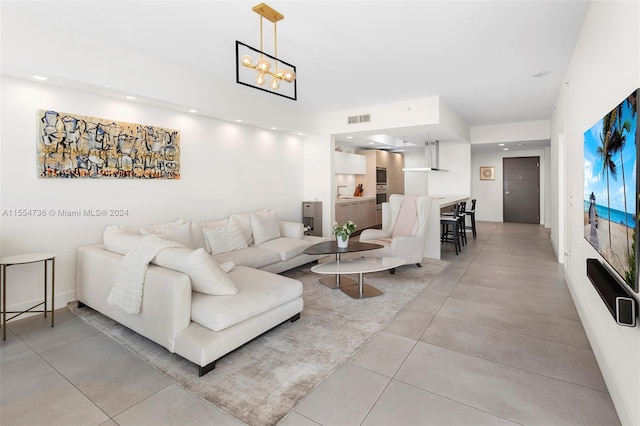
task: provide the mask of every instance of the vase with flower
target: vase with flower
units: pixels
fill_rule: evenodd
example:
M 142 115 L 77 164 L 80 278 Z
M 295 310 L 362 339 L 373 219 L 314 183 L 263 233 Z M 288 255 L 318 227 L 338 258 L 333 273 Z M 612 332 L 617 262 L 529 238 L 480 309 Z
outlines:
M 333 234 L 335 235 L 338 247 L 340 248 L 344 248 L 348 247 L 349 236 L 354 232 L 356 228 L 356 224 L 350 220 L 339 226 L 338 223 L 334 222 L 333 230 Z

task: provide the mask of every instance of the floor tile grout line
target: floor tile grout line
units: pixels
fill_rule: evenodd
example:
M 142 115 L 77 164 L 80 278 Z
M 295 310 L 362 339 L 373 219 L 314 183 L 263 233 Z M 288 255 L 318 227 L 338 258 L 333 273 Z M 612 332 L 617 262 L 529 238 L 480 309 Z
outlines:
M 590 346 L 586 347 L 557 341 L 529 334 L 522 333 L 495 327 L 496 326 L 491 326 L 484 324 L 465 320 L 454 317 L 444 315 L 440 315 L 441 317 L 456 320 L 465 322 L 488 328 L 499 331 L 512 333 L 518 335 L 534 338 L 554 343 L 565 344 L 563 345 L 574 347 L 580 349 L 585 349 L 592 350 Z M 462 298 L 457 300 L 463 300 Z
M 480 301 L 462 298 L 454 296 L 448 296 L 451 298 L 456 300 L 474 303 L 482 305 L 490 306 L 504 309 L 516 311 L 516 308 L 507 306 L 495 303 L 491 303 Z M 579 318 L 573 319 L 562 317 L 552 314 L 536 312 L 536 311 L 526 309 L 522 309 L 522 312 L 539 316 L 554 318 L 562 320 L 570 321 L 575 322 L 582 324 Z
M 435 317 L 448 298 L 448 294 L 436 312 L 429 320 L 425 322 L 425 327 L 417 340 L 411 339 L 409 340 L 415 340 L 410 350 L 408 351 L 403 360 L 396 369 L 389 382 L 368 411 L 360 424 L 362 425 L 380 400 L 385 391 L 394 380 L 398 380 L 395 377 L 405 364 L 418 344 L 421 338 L 429 327 Z M 426 292 L 432 283 L 431 281 L 420 294 Z M 452 263 L 450 261 L 449 264 L 441 273 L 450 267 L 452 267 Z M 453 290 L 459 281 L 459 277 L 454 286 L 451 291 Z M 375 373 L 382 374 L 372 370 L 366 369 Z M 470 262 L 465 269 L 466 270 L 472 262 Z M 353 356 L 349 358 L 349 363 L 353 357 Z M 464 270 L 461 275 L 464 275 Z
M 475 286 L 484 288 L 492 290 L 495 290 L 507 292 L 515 294 L 519 294 L 519 291 L 485 285 L 484 283 L 476 282 L 471 282 L 464 280 L 464 275 L 458 283 L 465 284 L 471 286 Z M 543 296 L 534 294 L 535 295 L 527 295 L 527 297 L 531 296 L 562 301 L 573 302 L 570 297 L 570 293 L 567 288 L 567 293 L 568 297 Z M 556 288 L 551 290 L 557 290 Z
M 556 377 L 545 374 L 509 364 L 486 358 L 473 354 L 443 346 L 435 343 L 429 342 L 419 341 L 422 343 L 430 345 L 453 352 L 468 356 L 485 361 L 487 361 L 499 365 L 511 368 L 533 374 L 550 379 L 561 382 L 602 393 L 609 394 L 608 390 L 604 390 L 593 388 L 593 387 L 573 382 Z
M 242 423 L 245 423 L 223 410 L 211 402 L 194 393 L 173 380 L 165 373 L 136 353 L 132 348 L 117 341 L 114 337 L 103 331 L 97 328 L 99 334 L 106 337 L 120 346 L 124 348 L 142 362 L 162 376 L 169 382 L 168 385 L 157 391 L 152 395 L 154 395 L 172 385 L 172 384 L 177 386 L 191 395 L 206 403 L 206 404 L 224 414 Z M 148 398 L 147 397 L 132 406 L 127 408 L 119 413 L 110 418 L 112 419 L 137 405 Z M 89 324 L 91 326 L 95 328 L 93 325 Z M 91 309 L 93 308 L 87 307 Z
M 482 252 L 482 248 L 490 239 L 495 232 L 494 230 L 483 245 L 478 251 L 471 262 L 467 266 L 461 277 L 456 283 L 451 292 L 447 297 L 434 316 L 429 325 L 432 323 L 436 316 L 452 319 L 496 330 L 509 333 L 513 335 L 519 335 L 544 341 L 546 341 L 580 349 L 591 350 L 590 346 L 586 348 L 577 346 L 542 338 L 521 333 L 516 333 L 511 331 L 499 329 L 481 324 L 477 323 L 444 316 L 440 314 L 440 311 L 449 298 L 455 299 L 455 296 L 451 296 L 451 295 L 464 275 L 475 261 L 477 256 Z M 421 339 L 429 328 L 428 326 L 418 340 L 423 343 L 433 344 L 435 346 L 441 347 L 447 350 L 450 350 L 480 359 L 517 369 L 564 382 L 596 391 L 608 393 L 608 390 L 603 391 L 599 389 L 592 388 L 592 387 L 574 383 L 566 380 L 560 379 L 540 373 L 531 371 L 526 369 L 514 366 L 485 358 L 475 355 L 431 343 L 427 342 L 422 342 Z M 502 307 L 499 305 L 487 304 L 490 306 L 497 306 Z M 557 317 L 551 315 L 543 315 L 545 316 Z M 577 320 L 581 325 L 581 320 Z M 457 299 L 461 301 L 466 299 Z M 563 319 L 565 318 L 558 317 L 558 318 Z M 475 303 L 481 303 L 480 301 Z M 534 314 L 542 315 L 538 313 Z
M 538 340 L 562 345 L 579 349 L 592 351 L 591 347 L 586 347 L 573 345 L 565 342 L 560 342 L 542 337 L 537 336 L 533 336 L 529 334 L 520 333 L 515 331 L 499 328 L 484 324 L 466 320 L 448 316 L 444 315 L 438 315 L 442 318 L 450 319 L 456 321 L 462 322 L 502 332 L 511 334 L 512 335 L 521 336 Z
M 43 361 L 47 365 L 60 377 L 69 384 L 75 389 L 85 398 L 101 412 L 105 414 L 109 420 L 113 420 L 111 416 L 107 413 L 91 398 L 80 389 L 68 378 L 58 369 L 47 360 L 43 356 L 41 352 L 37 350 L 33 347 L 18 334 L 12 331 L 12 334 L 33 351 L 35 355 Z M 91 336 L 84 336 L 80 338 L 74 340 L 70 343 L 75 343 L 80 341 L 86 338 Z M 65 308 L 59 308 L 62 309 L 67 309 Z M 56 348 L 52 348 L 51 350 Z
M 428 393 L 455 403 L 463 405 L 470 408 L 490 415 L 497 418 L 500 418 L 512 423 L 525 426 L 524 424 L 512 419 L 507 418 L 505 417 L 478 407 L 473 406 L 466 402 L 460 401 L 448 396 L 440 394 L 432 390 L 428 390 L 407 382 L 403 381 L 399 379 L 393 378 L 391 382 L 395 381 L 403 384 L 418 390 Z

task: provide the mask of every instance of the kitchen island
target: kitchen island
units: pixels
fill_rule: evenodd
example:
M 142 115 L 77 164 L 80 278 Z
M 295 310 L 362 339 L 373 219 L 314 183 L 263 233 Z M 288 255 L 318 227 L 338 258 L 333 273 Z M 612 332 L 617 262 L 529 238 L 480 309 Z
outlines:
M 432 206 L 427 233 L 424 251 L 424 257 L 435 259 L 441 259 L 441 248 L 440 235 L 441 231 L 440 222 L 440 216 L 442 209 L 453 206 L 455 204 L 469 199 L 469 195 L 459 194 L 450 194 L 446 195 L 431 195 L 432 199 Z

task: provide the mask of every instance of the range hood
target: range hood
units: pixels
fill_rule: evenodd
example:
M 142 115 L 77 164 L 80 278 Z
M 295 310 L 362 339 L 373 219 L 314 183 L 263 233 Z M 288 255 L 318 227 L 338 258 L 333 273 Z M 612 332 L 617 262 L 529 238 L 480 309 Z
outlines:
M 425 165 L 424 167 L 418 167 L 406 168 L 406 167 L 401 170 L 404 172 L 447 172 L 450 170 L 439 168 L 439 140 L 431 141 L 426 140 L 425 143 L 424 153 Z

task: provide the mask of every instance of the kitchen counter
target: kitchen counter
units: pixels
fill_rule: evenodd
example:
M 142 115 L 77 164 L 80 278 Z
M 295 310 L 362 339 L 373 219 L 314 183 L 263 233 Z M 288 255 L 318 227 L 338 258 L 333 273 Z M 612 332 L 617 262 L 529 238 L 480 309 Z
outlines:
M 458 194 L 450 195 L 434 195 L 431 197 L 437 199 L 440 207 L 443 208 L 452 206 L 457 203 L 461 201 L 467 200 L 469 199 L 469 195 Z
M 374 196 L 364 196 L 360 197 L 348 196 L 340 196 L 342 197 L 336 199 L 334 203 L 339 204 L 346 203 L 356 201 L 375 200 L 377 198 Z

